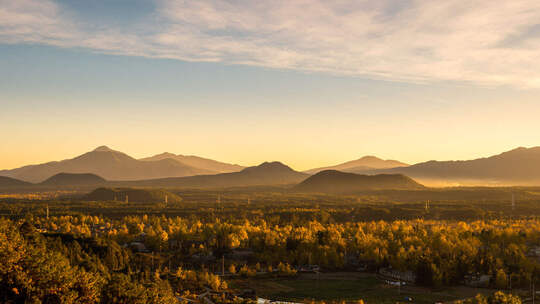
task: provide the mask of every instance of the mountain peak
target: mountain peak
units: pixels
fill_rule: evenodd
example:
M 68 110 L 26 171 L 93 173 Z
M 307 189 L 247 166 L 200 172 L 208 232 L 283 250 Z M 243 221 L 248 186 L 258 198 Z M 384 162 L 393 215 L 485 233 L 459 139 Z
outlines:
M 169 152 L 163 152 L 163 153 L 155 155 L 154 157 L 167 158 L 173 158 L 177 156 L 177 155 L 174 154 Z
M 114 150 L 113 150 L 108 147 L 104 145 L 103 145 L 101 146 L 100 146 L 93 150 L 95 152 L 114 152 Z
M 292 170 L 290 167 L 278 161 L 274 161 L 270 162 L 265 162 L 255 167 L 262 169 L 281 169 Z
M 382 159 L 372 155 L 366 155 L 368 156 L 364 156 L 358 159 L 359 160 L 366 160 L 364 161 L 371 160 L 382 160 Z
M 268 173 L 289 172 L 297 172 L 293 170 L 293 169 L 286 165 L 282 163 L 277 161 L 272 161 L 274 162 L 266 162 L 262 163 L 259 165 L 243 169 L 242 172 L 263 173 Z

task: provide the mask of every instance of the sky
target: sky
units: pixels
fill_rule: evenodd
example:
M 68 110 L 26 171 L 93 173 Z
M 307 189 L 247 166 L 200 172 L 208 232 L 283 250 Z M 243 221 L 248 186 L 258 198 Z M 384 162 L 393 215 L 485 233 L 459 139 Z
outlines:
M 521 146 L 540 146 L 540 1 L 391 0 L 371 1 L 250 1 L 102 0 L 86 1 L 64 0 L 0 0 L 0 169 L 71 158 L 103 144 L 137 158 L 160 153 L 191 154 L 244 165 L 255 165 L 264 161 L 279 160 L 299 170 L 334 164 L 370 155 L 412 163 L 430 160 L 470 159 L 492 155 Z

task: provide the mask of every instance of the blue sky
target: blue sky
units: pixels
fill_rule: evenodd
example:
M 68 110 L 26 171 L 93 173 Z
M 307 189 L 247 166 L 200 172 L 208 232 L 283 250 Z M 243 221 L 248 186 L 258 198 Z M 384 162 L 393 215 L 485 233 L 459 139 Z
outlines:
M 0 128 L 6 132 L 0 150 L 0 168 L 11 168 L 25 164 L 71 157 L 102 144 L 141 157 L 166 151 L 184 154 L 194 154 L 247 165 L 267 160 L 280 160 L 298 169 L 327 165 L 371 154 L 412 163 L 432 159 L 464 159 L 489 155 L 519 146 L 534 146 L 540 143 L 536 130 L 540 127 L 538 30 L 540 6 L 529 1 L 516 1 L 511 4 L 456 1 L 437 4 L 426 1 L 337 2 L 330 4 L 320 1 L 259 2 L 235 1 L 68 1 L 0 1 Z

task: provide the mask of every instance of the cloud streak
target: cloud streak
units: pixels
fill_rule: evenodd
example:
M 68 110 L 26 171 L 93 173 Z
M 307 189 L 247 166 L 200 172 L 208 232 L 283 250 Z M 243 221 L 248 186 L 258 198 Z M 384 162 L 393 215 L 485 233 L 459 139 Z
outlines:
M 282 1 L 206 0 L 192 1 L 156 0 L 155 10 L 132 26 L 120 28 L 105 24 L 90 24 L 80 21 L 74 12 L 51 0 L 0 0 L 0 43 L 35 43 L 66 47 L 79 47 L 112 54 L 251 65 L 272 68 L 355 76 L 396 81 L 425 82 L 455 81 L 483 85 L 506 85 L 525 88 L 540 88 L 540 3 L 526 0 L 505 1 L 463 0 L 434 1 L 424 0 L 339 1 L 305 0 Z

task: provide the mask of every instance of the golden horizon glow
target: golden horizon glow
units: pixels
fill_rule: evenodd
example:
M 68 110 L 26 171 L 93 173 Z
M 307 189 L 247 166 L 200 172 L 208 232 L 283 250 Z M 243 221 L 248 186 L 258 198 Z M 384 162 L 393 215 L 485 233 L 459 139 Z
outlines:
M 540 146 L 540 94 L 538 22 L 540 4 L 522 0 L 502 4 L 491 1 L 467 2 L 462 0 L 399 2 L 385 0 L 373 5 L 363 2 L 332 3 L 316 0 L 307 5 L 301 2 L 227 3 L 219 1 L 137 1 L 131 5 L 108 1 L 80 1 L 28 0 L 24 1 L 4 1 L 0 16 L 0 129 L 3 135 L 0 147 L 0 168 L 6 169 L 74 157 L 104 144 L 138 158 L 168 151 L 177 154 L 191 154 L 247 166 L 277 160 L 299 170 L 336 164 L 369 155 L 411 163 L 433 160 L 459 160 L 489 156 L 521 146 Z

